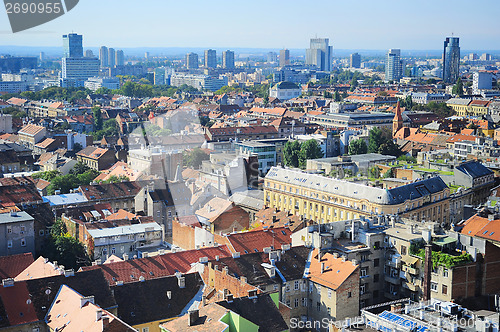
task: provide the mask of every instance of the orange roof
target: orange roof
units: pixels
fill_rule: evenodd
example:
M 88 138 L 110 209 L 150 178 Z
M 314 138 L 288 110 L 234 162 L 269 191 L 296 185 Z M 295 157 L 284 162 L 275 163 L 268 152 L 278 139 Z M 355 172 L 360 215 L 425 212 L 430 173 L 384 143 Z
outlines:
M 131 181 L 136 181 L 139 176 L 140 176 L 140 172 L 134 170 L 127 165 L 127 163 L 119 161 L 112 166 L 108 169 L 101 172 L 93 181 L 104 181 L 108 180 L 111 176 L 122 177 L 127 177 Z
M 118 210 L 118 211 L 110 215 L 105 218 L 107 220 L 114 220 L 133 219 L 137 217 L 134 213 L 131 213 L 125 210 L 121 209 Z
M 475 136 L 465 135 L 460 134 L 457 134 L 447 139 L 447 141 L 445 142 L 450 143 L 465 141 L 470 141 L 474 142 L 476 138 Z
M 33 301 L 27 301 L 32 295 L 29 293 L 26 282 L 16 283 L 12 286 L 6 287 L 0 287 L 0 297 L 3 301 L 3 310 L 7 316 L 8 322 L 2 321 L 2 327 L 6 323 L 11 326 L 20 325 L 38 321 L 37 314 Z
M 66 285 L 62 285 L 47 315 L 47 324 L 51 330 L 56 331 L 63 330 L 68 332 L 73 331 L 106 331 L 110 330 L 123 331 L 135 331 L 132 328 L 109 312 L 92 303 L 94 301 L 85 301 L 83 296 Z M 97 318 L 97 310 L 103 311 L 101 317 Z M 107 319 L 107 323 L 110 327 L 105 327 L 104 319 Z
M 27 100 L 25 99 L 13 97 L 9 99 L 8 98 L 7 102 L 12 105 L 18 105 L 18 106 L 23 104 L 27 102 Z
M 461 130 L 461 134 L 464 135 L 472 135 L 474 133 L 474 129 L 465 128 Z
M 495 241 L 500 242 L 500 219 L 490 220 L 488 218 L 482 217 L 476 214 L 470 218 L 465 222 L 465 225 L 461 231 L 461 233 L 466 235 L 478 237 Z
M 335 290 L 339 288 L 352 274 L 358 270 L 358 265 L 354 265 L 353 262 L 346 260 L 344 262 L 342 258 L 336 258 L 330 253 L 323 254 L 320 261 L 318 261 L 318 248 L 313 250 L 309 272 L 309 279 L 314 282 Z M 324 270 L 321 274 L 321 268 L 323 262 L 324 264 Z
M 41 256 L 31 264 L 24 270 L 15 277 L 15 280 L 18 281 L 34 279 L 38 279 L 47 277 L 61 275 L 64 271 L 52 263 Z

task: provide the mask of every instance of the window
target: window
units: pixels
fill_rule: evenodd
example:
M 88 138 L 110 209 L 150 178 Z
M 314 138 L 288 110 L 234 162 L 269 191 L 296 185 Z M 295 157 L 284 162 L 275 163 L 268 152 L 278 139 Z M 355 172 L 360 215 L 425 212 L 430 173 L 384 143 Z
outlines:
M 319 296 L 321 292 L 321 286 L 318 285 L 317 288 L 317 292 Z
M 19 234 L 24 234 L 26 230 L 26 226 L 22 225 L 21 227 L 20 225 L 20 229 L 21 233 Z
M 7 244 L 7 248 L 12 248 L 13 244 L 12 240 L 8 240 Z
M 12 233 L 12 226 L 7 226 L 7 232 L 8 234 Z
M 367 268 L 364 268 L 360 270 L 360 276 L 362 277 L 366 277 L 367 275 Z
M 446 285 L 442 285 L 442 294 L 446 295 L 447 293 L 447 286 Z
M 299 305 L 299 298 L 296 298 L 294 301 L 294 308 L 297 308 Z
M 439 291 L 438 290 L 438 284 L 434 282 L 431 282 L 431 290 L 435 292 Z
M 378 259 L 374 259 L 374 267 L 378 267 L 379 265 L 379 259 L 377 258 Z
M 330 289 L 328 289 L 328 298 L 331 299 L 332 295 L 332 290 Z
M 144 327 L 143 329 L 142 327 L 142 332 L 149 332 L 149 327 Z
M 288 282 L 286 285 L 285 291 L 288 292 L 290 291 L 290 286 Z
M 347 297 L 350 298 L 352 297 L 352 293 L 350 292 L 349 291 Z
M 22 238 L 21 241 L 21 246 L 25 247 L 26 245 L 26 243 L 25 238 Z
M 365 294 L 366 290 L 366 285 L 364 284 L 362 285 L 360 285 L 360 295 L 361 295 Z
M 329 307 L 327 309 L 329 317 L 331 314 L 331 308 Z
M 299 282 L 297 279 L 294 283 L 294 290 L 298 290 L 299 288 Z
M 307 306 L 307 298 L 302 298 L 302 306 L 305 307 Z
M 405 255 L 407 254 L 407 250 L 406 246 L 401 245 L 401 255 Z
M 443 271 L 443 277 L 448 277 L 448 269 L 445 268 Z

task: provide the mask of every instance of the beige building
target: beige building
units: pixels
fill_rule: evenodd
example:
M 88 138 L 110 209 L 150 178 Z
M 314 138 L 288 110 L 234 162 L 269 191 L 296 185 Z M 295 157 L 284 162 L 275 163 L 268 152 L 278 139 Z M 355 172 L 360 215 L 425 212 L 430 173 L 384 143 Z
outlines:
M 411 183 L 392 189 L 383 189 L 345 181 L 291 169 L 278 167 L 273 167 L 265 177 L 264 188 L 264 199 L 266 207 L 270 207 L 289 212 L 320 223 L 324 223 L 343 220 L 356 219 L 362 216 L 368 216 L 384 214 L 400 215 L 417 221 L 421 220 L 443 222 L 448 220 L 450 194 L 450 190 L 440 177 L 435 177 Z

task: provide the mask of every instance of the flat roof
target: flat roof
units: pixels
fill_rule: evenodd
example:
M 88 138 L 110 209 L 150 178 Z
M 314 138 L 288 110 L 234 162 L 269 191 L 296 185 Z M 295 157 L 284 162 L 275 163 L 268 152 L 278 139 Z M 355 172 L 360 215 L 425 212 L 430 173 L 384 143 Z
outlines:
M 0 224 L 5 224 L 12 223 L 29 221 L 33 221 L 33 217 L 31 216 L 27 213 L 23 211 L 18 211 L 20 212 L 10 213 L 4 213 L 0 214 Z
M 162 229 L 160 225 L 155 222 L 150 223 L 138 224 L 117 227 L 98 229 L 87 229 L 88 233 L 94 238 L 98 238 L 115 236 L 124 235 L 128 235 L 145 232 L 147 228 L 152 228 L 152 231 L 161 231 Z
M 64 205 L 73 204 L 83 203 L 88 201 L 83 194 L 79 193 L 71 193 L 69 194 L 51 195 L 42 197 L 44 202 L 49 202 L 50 207 L 51 206 L 60 206 Z

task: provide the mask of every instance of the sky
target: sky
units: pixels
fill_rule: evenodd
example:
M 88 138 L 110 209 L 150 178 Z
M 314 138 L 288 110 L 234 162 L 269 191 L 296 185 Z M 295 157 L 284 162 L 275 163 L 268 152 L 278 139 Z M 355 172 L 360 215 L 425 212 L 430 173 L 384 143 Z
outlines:
M 307 1 L 285 0 L 254 0 L 250 1 L 234 0 L 193 0 L 189 1 L 157 0 L 81 0 L 75 8 L 57 19 L 24 32 L 12 34 L 5 9 L 0 9 L 0 45 L 39 46 L 62 46 L 61 35 L 72 32 L 84 34 L 84 47 L 98 47 L 102 45 L 117 48 L 144 47 L 269 48 L 307 48 L 311 37 L 327 37 L 335 49 L 365 49 L 381 50 L 391 48 L 414 50 L 442 50 L 444 37 L 453 35 L 460 37 L 460 48 L 468 50 L 500 50 L 500 0 L 420 0 L 416 1 L 402 0 L 345 0 Z

